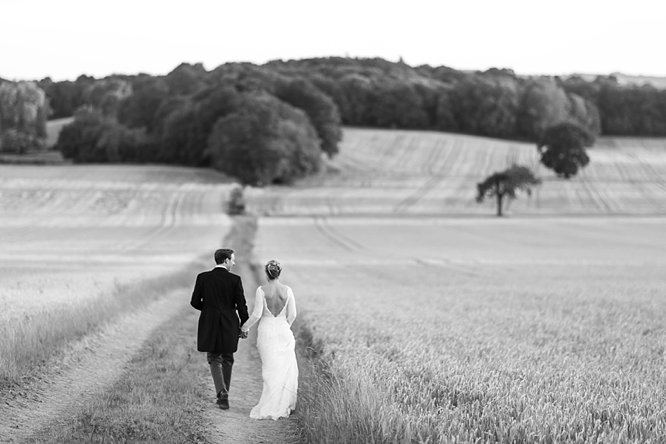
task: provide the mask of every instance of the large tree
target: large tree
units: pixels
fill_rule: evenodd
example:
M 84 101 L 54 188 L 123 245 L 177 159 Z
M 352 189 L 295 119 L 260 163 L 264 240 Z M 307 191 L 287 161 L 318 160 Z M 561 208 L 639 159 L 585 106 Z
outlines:
M 213 129 L 208 141 L 208 151 L 213 167 L 236 178 L 244 185 L 263 186 L 275 183 L 288 183 L 318 170 L 321 162 L 321 152 L 317 135 L 305 113 L 277 99 L 272 95 L 260 92 L 248 94 L 235 112 L 219 119 Z
M 341 121 L 338 109 L 332 99 L 307 80 L 297 79 L 293 80 L 277 82 L 275 89 L 275 95 L 281 100 L 305 112 L 319 137 L 322 150 L 330 159 L 339 152 L 338 144 L 342 138 Z
M 589 162 L 589 158 L 586 152 L 585 148 L 593 145 L 595 140 L 594 135 L 582 127 L 572 123 L 562 123 L 546 129 L 538 144 L 537 148 L 541 156 L 541 161 L 543 165 L 550 169 L 554 170 L 559 177 L 563 177 L 567 179 L 577 174 L 578 170 L 586 166 Z
M 48 113 L 48 105 L 44 91 L 33 82 L 2 82 L 0 86 L 0 151 L 22 153 L 30 150 L 43 148 L 46 134 L 46 117 Z
M 512 200 L 517 197 L 516 191 L 520 190 L 525 192 L 526 194 L 531 195 L 531 187 L 541 184 L 541 180 L 535 176 L 533 172 L 527 167 L 514 164 L 509 168 L 503 171 L 494 173 L 487 177 L 484 181 L 477 184 L 477 195 L 476 199 L 479 203 L 483 202 L 485 198 L 495 198 L 497 206 L 497 217 L 503 216 L 503 204 L 505 198 Z

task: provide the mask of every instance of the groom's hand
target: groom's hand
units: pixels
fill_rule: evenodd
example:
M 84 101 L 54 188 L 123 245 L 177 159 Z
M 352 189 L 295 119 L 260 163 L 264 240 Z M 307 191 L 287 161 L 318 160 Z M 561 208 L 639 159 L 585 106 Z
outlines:
M 239 338 L 244 339 L 248 337 L 248 332 L 243 332 L 241 329 L 239 332 Z

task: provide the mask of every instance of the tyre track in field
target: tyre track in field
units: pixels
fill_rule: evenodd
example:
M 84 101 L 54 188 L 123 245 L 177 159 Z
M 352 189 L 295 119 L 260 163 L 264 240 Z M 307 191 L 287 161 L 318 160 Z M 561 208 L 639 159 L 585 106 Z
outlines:
M 623 183 L 631 184 L 631 187 L 638 190 L 649 207 L 655 208 L 659 208 L 659 202 L 645 186 L 650 180 L 650 175 L 648 169 L 644 168 L 643 162 L 633 167 L 633 168 L 625 163 L 618 161 L 616 167 L 620 173 L 620 176 Z M 640 180 L 636 178 L 640 176 Z
M 157 238 L 168 233 L 177 227 L 177 223 L 181 215 L 182 210 L 187 194 L 180 192 L 169 200 L 162 210 L 160 223 L 155 226 L 147 233 L 136 239 L 128 241 L 119 246 L 119 250 L 123 252 L 134 251 L 139 250 L 144 247 L 153 244 Z
M 364 250 L 363 246 L 352 239 L 344 235 L 330 225 L 326 217 L 314 217 L 313 219 L 315 227 L 320 234 L 334 244 L 348 251 L 355 251 Z
M 605 213 L 612 213 L 612 208 L 606 200 L 600 191 L 600 189 L 589 181 L 585 175 L 581 175 L 580 182 L 584 191 L 587 193 L 591 201 L 597 208 L 600 212 Z M 585 201 L 579 195 L 579 199 L 581 203 L 583 208 L 587 207 L 584 204 Z
M 454 156 L 453 160 L 457 160 L 460 155 L 461 150 L 457 149 L 445 150 L 437 144 L 429 150 L 426 160 L 421 165 L 421 169 L 422 173 L 432 176 L 414 192 L 394 206 L 393 213 L 404 213 L 410 208 L 441 183 L 449 176 L 443 167 L 434 168 L 441 163 L 442 152 L 446 151 L 443 163 L 446 164 L 450 157 Z M 455 139 L 453 144 L 458 144 L 457 139 Z
M 3 396 L 3 401 L 0 405 L 0 441 L 10 443 L 39 442 L 40 438 L 35 434 L 48 429 L 50 424 L 64 423 L 75 418 L 89 401 L 100 395 L 120 377 L 131 358 L 149 337 L 153 330 L 179 312 L 187 309 L 182 295 L 189 290 L 177 289 L 133 314 L 128 314 L 98 331 L 71 344 L 61 357 L 45 366 L 46 371 L 37 379 L 18 388 L 9 389 Z
M 642 181 L 633 179 L 629 182 L 634 186 L 638 188 L 651 208 L 661 208 L 660 202 L 651 191 L 649 185 L 655 183 L 658 188 L 666 189 L 663 179 L 661 177 L 652 166 L 645 162 L 640 161 L 635 168 L 640 171 Z

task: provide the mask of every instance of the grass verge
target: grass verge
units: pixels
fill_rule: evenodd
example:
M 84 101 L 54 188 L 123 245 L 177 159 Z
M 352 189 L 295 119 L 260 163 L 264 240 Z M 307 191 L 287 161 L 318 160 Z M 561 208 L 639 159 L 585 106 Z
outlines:
M 324 344 L 315 338 L 308 324 L 307 316 L 302 316 L 294 325 L 297 342 L 297 350 L 299 365 L 299 387 L 298 410 L 300 414 L 300 427 L 303 441 L 308 443 L 375 442 L 401 442 L 401 437 L 408 442 L 415 438 L 396 416 L 385 414 L 394 401 L 380 391 L 373 389 L 374 382 L 358 375 L 353 378 L 343 378 L 335 375 L 329 360 L 324 357 Z
M 196 351 L 196 336 L 195 332 L 198 312 L 184 308 L 184 311 L 160 326 L 132 359 L 122 377 L 107 391 L 84 409 L 78 417 L 61 427 L 49 427 L 48 434 L 40 433 L 40 443 L 47 435 L 49 442 L 149 442 L 172 443 L 191 442 L 196 443 L 207 442 L 201 413 L 211 401 L 209 393 L 200 386 L 197 374 L 207 370 L 202 364 Z
M 136 310 L 159 298 L 172 288 L 190 286 L 196 273 L 202 266 L 202 262 L 194 262 L 176 272 L 146 280 L 132 286 L 117 284 L 110 294 L 104 293 L 80 304 L 74 309 L 51 309 L 36 313 L 25 319 L 22 324 L 0 325 L 0 392 L 6 387 L 16 385 L 32 377 L 46 361 L 61 352 L 67 343 L 99 329 L 104 323 L 114 320 L 121 314 Z

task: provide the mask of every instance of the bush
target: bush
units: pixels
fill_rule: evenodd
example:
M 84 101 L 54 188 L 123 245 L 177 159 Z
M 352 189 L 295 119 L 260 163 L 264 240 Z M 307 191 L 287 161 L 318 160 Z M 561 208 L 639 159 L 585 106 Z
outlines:
M 245 213 L 246 206 L 242 187 L 238 186 L 231 189 L 229 201 L 227 207 L 227 213 L 230 215 L 241 215 Z

